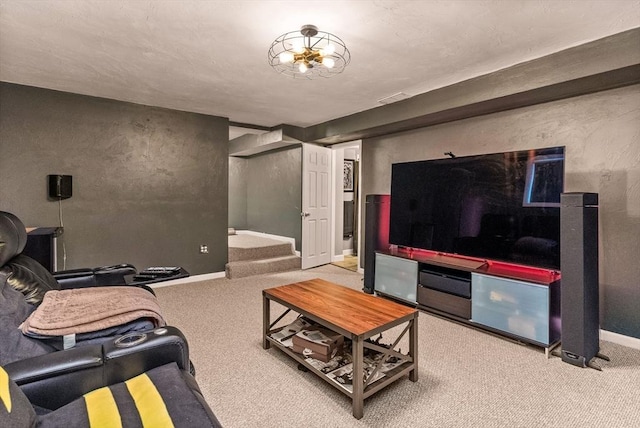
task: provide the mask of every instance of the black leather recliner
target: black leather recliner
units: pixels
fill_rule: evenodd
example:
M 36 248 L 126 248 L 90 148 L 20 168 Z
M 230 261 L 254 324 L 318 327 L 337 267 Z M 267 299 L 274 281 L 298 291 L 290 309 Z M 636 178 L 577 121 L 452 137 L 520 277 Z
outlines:
M 0 365 L 17 360 L 57 351 L 63 347 L 63 341 L 61 337 L 42 340 L 24 336 L 18 328 L 42 301 L 47 291 L 69 288 L 76 288 L 80 286 L 80 281 L 74 281 L 70 284 L 58 281 L 38 262 L 21 253 L 26 244 L 27 234 L 23 223 L 13 214 L 0 211 L 0 343 Z M 118 333 L 123 334 L 133 330 L 152 329 L 154 324 L 145 320 L 136 322 L 93 335 L 99 337 L 94 341 L 104 341 L 103 337 Z M 95 278 L 83 281 L 87 285 L 95 285 Z M 151 289 L 145 286 L 141 287 L 153 293 Z M 125 285 L 122 283 L 114 285 Z
M 14 361 L 3 366 L 13 380 L 23 391 L 33 404 L 44 409 L 53 410 L 80 396 L 85 393 L 103 386 L 118 383 L 156 367 L 172 363 L 176 364 L 180 370 L 188 372 L 190 367 L 188 345 L 186 339 L 179 329 L 169 326 L 145 332 L 134 332 L 126 335 L 110 338 L 103 343 L 83 346 L 54 352 Z
M 78 412 L 86 414 L 84 395 L 101 388 L 108 387 L 114 397 L 123 395 L 121 383 L 144 374 L 158 385 L 154 387 L 165 402 L 171 400 L 166 406 L 175 426 L 219 426 L 218 422 L 203 398 L 193 376 L 194 371 L 189 359 L 187 341 L 177 328 L 169 326 L 101 338 L 100 343 L 91 343 L 69 349 L 60 350 L 46 341 L 25 336 L 18 327 L 35 310 L 47 291 L 64 288 L 40 263 L 20 254 L 26 242 L 26 231 L 22 222 L 10 213 L 0 212 L 0 367 L 0 426 L 12 426 L 14 416 L 27 417 L 30 426 L 37 420 L 38 426 L 90 426 L 77 420 Z M 3 393 L 10 387 L 21 400 L 26 396 L 29 403 L 24 413 L 10 411 Z M 117 397 L 118 407 L 124 426 L 140 426 L 140 417 L 123 410 Z M 193 409 L 194 416 L 185 415 L 185 409 Z M 176 406 L 178 395 L 187 397 Z M 71 416 L 66 415 L 70 408 L 75 409 Z M 124 395 L 125 402 L 132 401 Z M 132 425 L 130 420 L 139 421 Z M 176 391 L 188 391 L 180 394 Z
M 152 426 L 157 427 L 217 427 L 221 425 L 206 402 L 195 379 L 186 369 L 188 362 L 188 347 L 182 334 L 175 328 L 167 327 L 143 334 L 126 335 L 105 344 L 76 348 L 13 362 L 0 368 L 0 426 L 33 427 L 48 427 L 71 426 L 77 427 L 118 426 L 114 421 L 119 421 L 122 427 Z
M 63 394 L 67 400 L 62 406 L 52 410 L 42 408 L 33 404 L 13 380 L 10 374 L 0 367 L 0 426 L 21 428 L 32 427 L 44 428 L 77 427 L 95 428 L 96 426 L 134 428 L 142 427 L 167 428 L 216 428 L 221 426 L 190 375 L 180 370 L 173 364 L 167 364 L 150 370 L 119 383 L 103 386 L 75 397 L 67 393 Z M 47 393 L 52 397 L 58 391 L 50 389 Z

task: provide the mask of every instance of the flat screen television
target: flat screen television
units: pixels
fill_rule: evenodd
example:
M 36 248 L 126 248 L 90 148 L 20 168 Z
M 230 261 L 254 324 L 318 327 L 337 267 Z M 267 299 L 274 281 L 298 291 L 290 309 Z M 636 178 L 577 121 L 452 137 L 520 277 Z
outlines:
M 399 246 L 508 262 L 554 269 L 560 269 L 560 195 L 564 190 L 564 147 L 537 149 L 400 163 L 392 164 L 389 243 Z

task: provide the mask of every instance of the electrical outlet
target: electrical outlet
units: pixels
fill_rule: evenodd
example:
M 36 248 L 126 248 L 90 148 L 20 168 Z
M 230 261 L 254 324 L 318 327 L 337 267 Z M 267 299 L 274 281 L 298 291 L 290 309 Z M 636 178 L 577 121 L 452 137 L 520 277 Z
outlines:
M 208 248 L 209 247 L 205 244 L 201 244 L 200 247 L 200 253 L 203 254 L 207 254 L 209 253 Z

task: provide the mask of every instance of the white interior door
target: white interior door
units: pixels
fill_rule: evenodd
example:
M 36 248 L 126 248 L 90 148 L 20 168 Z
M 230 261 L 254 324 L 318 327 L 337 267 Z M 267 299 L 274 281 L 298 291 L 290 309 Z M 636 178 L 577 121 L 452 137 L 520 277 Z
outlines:
M 306 269 L 325 264 L 331 263 L 330 241 L 331 235 L 331 197 L 330 189 L 331 165 L 331 149 L 310 144 L 302 144 L 302 154 L 303 158 L 302 167 L 302 246 L 301 259 L 302 269 Z

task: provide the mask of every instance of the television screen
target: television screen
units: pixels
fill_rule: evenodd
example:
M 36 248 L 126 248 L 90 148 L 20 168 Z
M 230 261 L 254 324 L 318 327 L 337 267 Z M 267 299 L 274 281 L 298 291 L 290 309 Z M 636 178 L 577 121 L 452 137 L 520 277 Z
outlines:
M 564 147 L 549 148 L 392 164 L 390 224 L 389 243 L 401 246 L 549 268 L 559 269 L 560 195 L 564 190 Z

